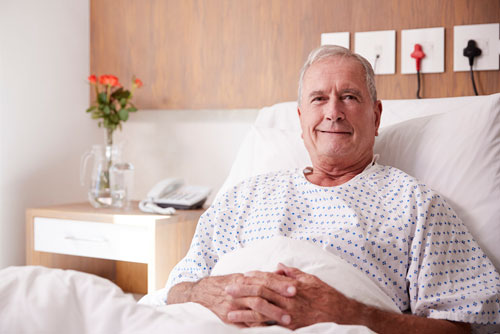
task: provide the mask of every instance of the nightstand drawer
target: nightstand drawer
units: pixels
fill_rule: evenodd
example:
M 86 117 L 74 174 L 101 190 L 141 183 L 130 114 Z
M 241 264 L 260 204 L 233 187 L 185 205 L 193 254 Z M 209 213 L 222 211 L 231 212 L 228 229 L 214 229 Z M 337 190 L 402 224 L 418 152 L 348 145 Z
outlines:
M 34 250 L 46 252 L 107 259 L 134 262 L 146 263 L 149 261 L 148 246 L 148 232 L 146 227 L 92 222 L 50 218 L 34 217 Z

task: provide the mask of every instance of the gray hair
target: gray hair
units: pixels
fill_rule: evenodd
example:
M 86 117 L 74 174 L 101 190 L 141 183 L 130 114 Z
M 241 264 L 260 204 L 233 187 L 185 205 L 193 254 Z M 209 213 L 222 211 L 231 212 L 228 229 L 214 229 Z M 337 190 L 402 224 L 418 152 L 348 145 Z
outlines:
M 365 78 L 368 91 L 373 102 L 377 101 L 377 95 L 375 83 L 375 75 L 371 65 L 365 58 L 343 47 L 334 45 L 324 45 L 310 52 L 307 60 L 303 66 L 300 73 L 298 92 L 298 103 L 300 106 L 303 86 L 303 79 L 306 71 L 311 65 L 325 58 L 337 56 L 342 57 L 351 58 L 359 62 L 363 66 L 366 75 Z

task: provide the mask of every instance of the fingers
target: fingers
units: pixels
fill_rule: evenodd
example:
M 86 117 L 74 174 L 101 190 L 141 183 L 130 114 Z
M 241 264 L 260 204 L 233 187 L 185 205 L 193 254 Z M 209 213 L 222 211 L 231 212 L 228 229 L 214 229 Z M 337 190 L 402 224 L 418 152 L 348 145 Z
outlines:
M 291 323 L 291 318 L 289 314 L 280 308 L 270 303 L 264 299 L 255 297 L 246 297 L 237 299 L 238 304 L 248 309 L 235 310 L 228 312 L 227 317 L 228 321 L 236 323 L 246 323 L 247 325 L 251 323 L 270 324 L 274 322 L 285 326 Z
M 288 315 L 284 315 L 280 321 L 272 320 L 267 320 L 261 315 L 255 311 L 251 310 L 240 310 L 236 311 L 232 311 L 228 313 L 227 318 L 229 322 L 237 324 L 240 323 L 244 323 L 247 327 L 264 326 L 269 326 L 279 324 L 283 326 L 288 326 L 291 322 L 291 317 Z
M 297 290 L 296 286 L 297 282 L 293 279 L 284 276 L 266 272 L 254 271 L 249 272 L 244 274 L 246 279 L 244 285 L 252 285 L 263 286 L 285 297 L 291 297 L 295 295 Z M 255 293 L 252 293 L 250 295 L 254 297 Z
M 284 301 L 285 297 L 278 293 L 262 285 L 258 284 L 232 284 L 225 287 L 225 292 L 230 295 L 234 298 L 251 297 L 259 297 L 278 305 L 282 305 Z M 290 295 L 295 292 L 295 287 L 290 287 L 286 290 Z
M 278 271 L 285 275 L 285 276 L 297 279 L 301 274 L 305 274 L 302 271 L 296 268 L 287 266 L 286 265 L 282 263 L 278 263 Z
M 266 283 L 273 287 L 279 286 L 282 289 L 280 282 L 275 282 L 276 280 L 262 273 L 255 277 L 246 277 L 241 274 L 237 274 L 222 276 L 214 276 L 208 277 L 199 281 L 198 294 L 203 295 L 203 299 L 200 299 L 200 304 L 205 305 L 224 321 L 233 323 L 240 326 L 268 325 L 274 323 L 286 325 L 290 322 L 290 316 L 286 313 L 284 305 L 288 298 L 284 297 L 277 292 L 266 287 Z M 281 282 L 294 281 L 290 278 L 282 277 Z M 282 305 L 282 308 L 276 305 Z
M 283 263 L 279 263 L 278 265 L 278 269 L 276 272 L 287 277 L 292 278 L 301 282 L 306 283 L 304 282 L 309 282 L 313 277 L 313 276 L 302 271 L 297 268 L 287 266 Z

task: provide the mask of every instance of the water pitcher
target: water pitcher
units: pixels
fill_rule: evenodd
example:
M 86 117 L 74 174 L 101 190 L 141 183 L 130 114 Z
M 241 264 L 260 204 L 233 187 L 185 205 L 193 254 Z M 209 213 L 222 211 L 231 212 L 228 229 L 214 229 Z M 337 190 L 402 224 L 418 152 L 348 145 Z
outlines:
M 121 149 L 117 146 L 105 145 L 94 145 L 91 150 L 86 152 L 82 157 L 81 161 L 80 176 L 81 184 L 84 186 L 88 186 L 88 198 L 90 203 L 96 208 L 109 207 L 112 205 L 112 199 L 110 185 L 110 169 L 113 164 L 120 161 L 121 155 Z M 94 163 L 90 174 L 87 169 L 90 160 Z

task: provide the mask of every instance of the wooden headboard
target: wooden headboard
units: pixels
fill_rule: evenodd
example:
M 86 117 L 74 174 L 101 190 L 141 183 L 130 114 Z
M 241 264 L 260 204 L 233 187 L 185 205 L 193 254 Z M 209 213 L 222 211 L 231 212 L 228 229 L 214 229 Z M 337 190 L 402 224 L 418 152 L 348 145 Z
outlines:
M 90 72 L 94 74 L 116 74 L 124 84 L 135 74 L 146 83 L 134 99 L 138 107 L 149 109 L 204 109 L 255 108 L 296 99 L 298 72 L 309 52 L 320 44 L 320 35 L 324 32 L 351 32 L 351 50 L 354 44 L 354 32 L 395 29 L 397 38 L 396 75 L 378 75 L 376 79 L 379 99 L 414 98 L 416 90 L 416 75 L 402 75 L 400 61 L 401 29 L 445 27 L 445 73 L 423 75 L 422 97 L 441 97 L 473 95 L 468 72 L 453 72 L 453 25 L 495 23 L 500 22 L 500 1 L 496 0 L 234 0 L 152 0 L 145 1 L 127 0 L 91 0 L 91 65 Z M 500 71 L 477 72 L 476 81 L 481 95 L 500 92 Z

